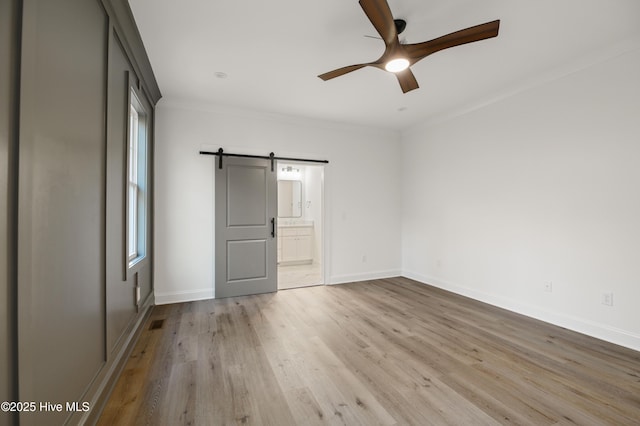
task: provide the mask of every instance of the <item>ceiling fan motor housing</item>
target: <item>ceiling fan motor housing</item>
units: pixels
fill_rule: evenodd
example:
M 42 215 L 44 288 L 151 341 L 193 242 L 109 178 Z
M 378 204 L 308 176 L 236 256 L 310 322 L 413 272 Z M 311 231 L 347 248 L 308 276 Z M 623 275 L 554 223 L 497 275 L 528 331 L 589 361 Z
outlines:
M 397 34 L 400 34 L 405 30 L 407 22 L 403 19 L 394 19 L 394 23 L 397 31 Z

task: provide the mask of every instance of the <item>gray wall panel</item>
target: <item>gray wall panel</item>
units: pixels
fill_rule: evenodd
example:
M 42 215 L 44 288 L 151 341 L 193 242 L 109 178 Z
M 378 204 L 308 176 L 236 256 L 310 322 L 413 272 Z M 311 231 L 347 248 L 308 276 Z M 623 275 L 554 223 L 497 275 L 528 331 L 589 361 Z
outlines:
M 118 341 L 135 315 L 134 285 L 132 275 L 128 281 L 124 281 L 125 240 L 124 191 L 125 187 L 128 99 L 129 90 L 127 73 L 135 80 L 133 70 L 116 35 L 112 32 L 110 43 L 110 54 L 108 96 L 109 101 L 108 110 L 107 169 L 107 202 L 106 231 L 107 247 L 106 256 L 107 330 L 107 347 L 109 352 L 114 350 Z
M 141 302 L 152 301 L 152 234 L 153 203 L 151 192 L 147 212 L 150 233 L 147 258 L 125 271 L 124 222 L 128 72 L 143 90 L 142 99 L 151 120 L 160 94 L 126 0 L 0 0 L 0 238 L 0 399 L 55 403 L 90 402 L 91 412 L 43 411 L 19 414 L 20 424 L 94 424 L 149 312 L 150 304 L 135 306 L 135 276 L 141 289 Z M 0 414 L 0 426 L 15 424 L 19 417 Z M 149 161 L 152 168 L 153 131 L 149 132 Z M 118 45 L 116 33 L 129 39 Z M 153 188 L 153 175 L 149 176 L 148 186 Z
M 24 2 L 22 61 L 20 143 L 19 243 L 18 250 L 20 399 L 24 401 L 48 401 L 62 403 L 81 400 L 85 391 L 105 361 L 103 268 L 105 103 L 107 16 L 99 1 L 91 0 L 59 0 L 54 2 L 41 0 Z M 63 412 L 58 414 L 43 412 L 21 415 L 21 424 L 60 424 L 70 413 Z
M 149 273 L 152 257 L 149 249 L 146 258 L 138 263 L 125 275 L 125 221 L 126 161 L 128 114 L 128 101 L 129 85 L 137 86 L 138 79 L 115 30 L 111 35 L 108 92 L 107 183 L 106 242 L 107 346 L 109 353 L 118 349 L 122 337 L 127 335 L 129 328 L 135 320 L 137 311 L 135 296 L 135 287 L 136 283 L 141 287 L 141 304 L 151 292 L 151 277 Z M 145 98 L 144 93 L 139 93 L 140 99 L 149 115 L 153 114 L 153 107 Z M 150 235 L 152 215 L 147 208 L 147 220 Z M 152 138 L 149 132 L 149 146 L 152 147 Z M 150 148 L 148 162 L 152 161 Z M 149 234 L 148 246 L 151 242 Z M 137 282 L 134 276 L 137 272 Z
M 11 223 L 12 215 L 11 211 L 10 166 L 11 159 L 10 147 L 14 134 L 14 113 L 13 109 L 15 80 L 14 67 L 16 62 L 17 34 L 16 15 L 17 1 L 0 1 L 0 8 L 0 401 L 9 401 L 14 399 L 13 388 L 15 367 L 13 363 L 13 352 L 15 348 L 15 343 L 13 337 L 15 325 L 13 311 L 14 289 L 12 285 L 10 266 L 13 259 L 10 258 L 11 248 Z M 14 416 L 11 413 L 0 412 L 0 426 L 10 425 Z
M 151 263 L 152 262 L 147 262 L 143 267 L 139 269 L 138 276 L 138 282 L 140 289 L 140 294 L 141 296 L 140 301 L 141 305 L 150 295 L 152 291 Z

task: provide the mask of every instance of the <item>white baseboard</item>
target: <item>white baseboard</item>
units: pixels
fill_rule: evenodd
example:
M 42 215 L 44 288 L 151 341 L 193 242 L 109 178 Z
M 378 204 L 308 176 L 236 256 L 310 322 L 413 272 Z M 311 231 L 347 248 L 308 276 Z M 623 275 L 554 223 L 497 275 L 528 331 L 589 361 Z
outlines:
M 377 271 L 357 274 L 339 275 L 331 276 L 327 282 L 327 284 L 341 284 L 353 282 L 365 281 L 370 280 L 387 278 L 396 277 L 401 275 L 401 270 L 386 270 L 384 271 Z
M 155 305 L 161 305 L 175 303 L 189 302 L 193 301 L 210 299 L 214 299 L 213 288 L 206 288 L 206 289 L 160 293 L 156 292 L 155 295 Z
M 155 304 L 158 305 L 187 302 L 201 300 L 214 299 L 214 293 L 212 288 L 206 288 L 204 289 L 183 291 L 167 292 L 155 292 Z M 332 276 L 327 282 L 327 284 L 339 284 L 385 278 L 396 277 L 400 275 L 400 270 L 388 270 L 386 271 L 378 271 L 366 273 Z
M 631 332 L 562 313 L 551 311 L 507 298 L 475 290 L 439 279 L 435 277 L 427 276 L 404 270 L 400 275 L 424 284 L 439 288 L 520 314 L 593 337 L 638 351 L 640 351 L 640 335 Z

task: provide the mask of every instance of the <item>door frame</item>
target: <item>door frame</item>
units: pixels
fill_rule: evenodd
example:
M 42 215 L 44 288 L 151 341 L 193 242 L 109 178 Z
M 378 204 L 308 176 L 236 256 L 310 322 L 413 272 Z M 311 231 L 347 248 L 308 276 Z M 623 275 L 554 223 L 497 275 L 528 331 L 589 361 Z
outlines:
M 322 225 L 322 230 L 319 236 L 321 242 L 320 249 L 322 257 L 321 272 L 321 283 L 317 285 L 331 285 L 328 281 L 330 267 L 328 230 L 330 229 L 327 212 L 327 208 L 328 202 L 326 192 L 327 166 L 330 163 L 312 163 L 303 161 L 277 160 L 276 167 L 280 164 L 297 165 L 308 167 L 317 167 L 321 169 L 320 188 L 321 207 L 320 212 L 320 218 Z
M 200 155 L 206 155 L 215 156 L 214 167 L 217 168 L 220 161 L 224 161 L 223 157 L 231 156 L 268 159 L 278 161 L 285 161 L 294 164 L 322 166 L 321 194 L 322 198 L 322 206 L 321 213 L 323 224 L 323 229 L 321 234 L 322 240 L 323 264 L 321 269 L 323 285 L 332 285 L 329 278 L 332 270 L 332 263 L 330 255 L 331 249 L 331 229 L 332 225 L 330 216 L 326 213 L 330 210 L 331 204 L 330 191 L 326 191 L 331 185 L 328 170 L 326 166 L 331 162 L 328 160 L 319 160 L 300 158 L 294 158 L 273 156 L 273 152 L 269 157 L 251 153 L 251 151 L 260 152 L 264 150 L 255 150 L 237 147 L 238 154 L 233 154 L 223 153 L 222 147 L 216 151 L 202 150 L 198 151 Z M 214 215 L 213 219 L 213 254 L 214 258 L 212 264 L 212 289 L 213 297 L 216 298 L 216 264 L 215 260 L 216 252 L 216 240 L 217 236 L 216 232 L 215 219 L 216 204 L 215 202 L 216 194 L 215 190 L 216 186 L 215 177 L 216 173 L 214 169 L 213 174 L 213 211 Z M 277 276 L 276 279 L 276 292 L 278 291 L 277 286 Z

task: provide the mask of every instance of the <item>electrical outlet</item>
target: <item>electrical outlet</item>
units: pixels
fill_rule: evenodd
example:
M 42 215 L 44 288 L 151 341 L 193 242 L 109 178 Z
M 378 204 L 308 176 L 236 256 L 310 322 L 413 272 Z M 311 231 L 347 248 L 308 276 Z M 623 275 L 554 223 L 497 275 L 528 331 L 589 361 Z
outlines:
M 602 304 L 608 306 L 613 306 L 613 293 L 611 292 L 605 292 L 603 293 L 602 294 Z
M 365 253 L 363 256 L 362 254 L 362 262 L 365 263 L 367 262 L 367 257 Z
M 553 290 L 553 285 L 551 281 L 545 281 L 544 284 L 544 291 L 547 292 L 551 293 Z

